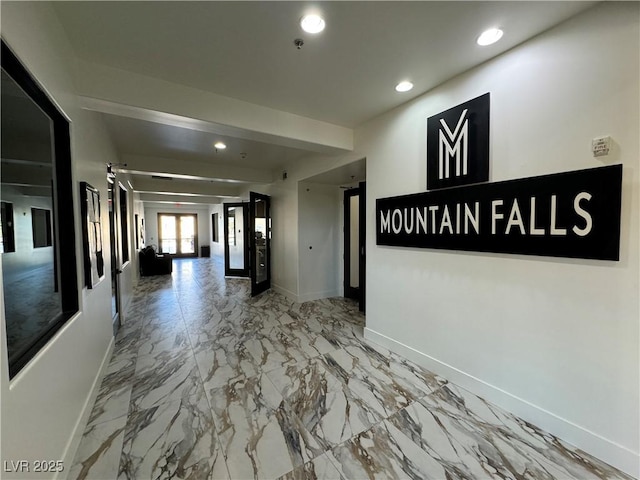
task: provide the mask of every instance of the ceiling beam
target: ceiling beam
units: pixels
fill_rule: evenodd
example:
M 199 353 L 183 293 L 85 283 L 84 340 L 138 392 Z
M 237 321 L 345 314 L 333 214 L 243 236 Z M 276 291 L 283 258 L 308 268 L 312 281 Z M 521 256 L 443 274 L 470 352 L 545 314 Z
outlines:
M 138 175 L 148 175 L 171 176 L 185 180 L 204 180 L 231 184 L 238 183 L 261 183 L 268 184 L 274 181 L 274 174 L 270 171 L 216 164 L 212 164 L 174 159 L 131 155 L 122 155 L 124 165 L 119 167 L 122 172 Z
M 354 150 L 354 130 L 348 128 L 231 98 L 127 71 L 79 60 L 77 71 L 78 91 L 83 108 L 95 111 L 241 138 L 328 154 L 336 154 Z
M 135 192 L 180 195 L 185 196 L 197 196 L 220 197 L 226 198 L 239 196 L 240 191 L 240 186 L 224 185 L 217 183 L 202 181 L 167 180 L 159 179 L 155 179 L 148 177 L 134 176 L 131 181 Z
M 226 198 L 211 196 L 194 196 L 174 195 L 170 195 L 151 193 L 140 193 L 140 200 L 144 203 L 156 203 L 179 204 L 205 204 L 209 205 L 214 204 L 219 204 L 224 202 Z

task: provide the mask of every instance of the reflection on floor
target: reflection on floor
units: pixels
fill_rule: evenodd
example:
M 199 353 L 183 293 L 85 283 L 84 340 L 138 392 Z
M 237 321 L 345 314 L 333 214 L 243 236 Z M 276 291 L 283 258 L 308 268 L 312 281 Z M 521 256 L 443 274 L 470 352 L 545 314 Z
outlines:
M 28 346 L 42 335 L 50 326 L 53 319 L 62 312 L 60 295 L 54 289 L 54 271 L 53 262 L 51 264 L 36 268 L 22 270 L 17 273 L 11 271 L 5 276 L 4 287 L 4 295 L 7 341 L 9 357 Z
M 354 303 L 340 298 L 297 304 L 269 291 L 251 300 L 245 279 L 224 279 L 222 266 L 213 259 L 175 260 L 173 276 L 142 278 L 124 326 L 118 334 L 115 349 L 69 478 L 104 479 L 198 478 L 207 479 L 294 479 L 437 478 L 618 479 L 631 478 L 397 355 L 362 339 L 363 319 Z

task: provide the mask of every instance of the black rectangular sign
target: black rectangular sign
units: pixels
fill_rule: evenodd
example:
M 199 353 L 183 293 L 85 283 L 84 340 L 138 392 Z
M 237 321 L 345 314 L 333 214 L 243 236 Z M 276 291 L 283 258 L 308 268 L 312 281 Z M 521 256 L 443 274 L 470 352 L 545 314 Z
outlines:
M 608 260 L 619 260 L 622 164 L 591 169 L 499 182 L 473 185 L 376 200 L 376 245 L 443 249 L 562 257 Z
M 479 183 L 488 181 L 489 175 L 489 152 L 490 92 L 428 118 L 427 123 L 427 189 L 432 190 Z

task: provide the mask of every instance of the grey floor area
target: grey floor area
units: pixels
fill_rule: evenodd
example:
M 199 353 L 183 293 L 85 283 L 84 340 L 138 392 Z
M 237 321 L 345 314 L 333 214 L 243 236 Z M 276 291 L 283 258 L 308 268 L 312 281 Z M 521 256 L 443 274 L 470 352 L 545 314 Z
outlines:
M 7 269 L 4 284 L 4 302 L 8 350 L 10 358 L 16 353 L 29 347 L 49 329 L 56 316 L 62 313 L 61 298 L 59 293 L 55 291 L 54 276 L 53 263 L 35 268 L 19 268 Z
M 140 279 L 125 324 L 117 336 L 114 351 L 68 478 L 86 479 L 317 479 L 626 479 L 630 477 L 415 364 L 363 339 L 364 319 L 353 302 L 339 298 L 297 304 L 271 291 L 251 299 L 248 280 L 224 278 L 222 264 L 213 259 L 174 260 L 174 274 Z

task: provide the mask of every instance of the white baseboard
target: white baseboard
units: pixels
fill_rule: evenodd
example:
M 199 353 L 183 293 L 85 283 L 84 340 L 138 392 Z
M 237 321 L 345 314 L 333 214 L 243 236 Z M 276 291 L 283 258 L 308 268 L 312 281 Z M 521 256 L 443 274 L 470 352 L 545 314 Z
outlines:
M 274 291 L 282 295 L 295 302 L 300 303 L 299 300 L 298 295 L 278 285 L 272 283 L 271 287 Z
M 330 291 L 313 292 L 302 295 L 299 296 L 300 303 L 317 300 L 321 299 L 334 297 L 338 296 L 338 290 L 328 290 Z
M 56 473 L 53 480 L 64 480 L 71 469 L 75 456 L 98 394 L 104 374 L 110 362 L 116 338 L 112 338 L 103 358 L 99 371 L 95 378 L 80 415 L 76 424 L 72 435 L 67 445 L 62 459 L 65 466 L 64 471 Z
M 309 301 L 317 300 L 332 297 L 341 296 L 337 290 L 333 290 L 318 292 L 307 293 L 302 295 L 298 295 L 276 284 L 272 284 L 271 288 L 278 293 L 283 295 L 293 301 L 297 303 L 303 303 Z
M 327 290 L 323 292 L 316 292 L 306 293 L 303 295 L 297 295 L 291 291 L 278 285 L 272 283 L 271 287 L 274 291 L 280 294 L 297 303 L 310 302 L 314 300 L 319 300 L 323 298 L 337 297 L 341 296 L 337 290 Z
M 640 454 L 558 416 L 527 401 L 423 353 L 369 328 L 365 328 L 364 333 L 365 338 L 393 351 L 439 375 L 457 385 L 464 388 L 490 402 L 495 404 L 567 442 L 636 478 L 640 478 Z

